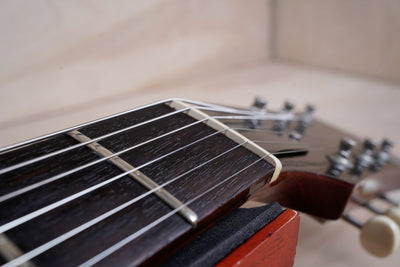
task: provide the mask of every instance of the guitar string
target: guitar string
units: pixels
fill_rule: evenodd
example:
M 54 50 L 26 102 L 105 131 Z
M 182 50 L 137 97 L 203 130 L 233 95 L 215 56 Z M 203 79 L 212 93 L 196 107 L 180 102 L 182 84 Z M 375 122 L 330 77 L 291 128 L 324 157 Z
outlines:
M 14 191 L 0 197 L 0 203 L 30 191 L 39 187 L 60 179 L 66 176 L 87 168 L 99 163 L 107 160 L 112 157 L 117 156 L 149 143 L 170 135 L 177 132 L 188 128 L 206 121 L 206 119 L 203 119 L 184 126 L 163 134 L 135 145 L 122 150 L 106 157 L 103 157 L 97 160 L 88 163 L 70 170 L 56 175 L 47 179 Z
M 248 141 L 246 141 L 233 147 L 211 159 L 195 167 L 159 186 L 129 201 L 124 203 L 117 207 L 75 228 L 65 233 L 30 251 L 11 261 L 7 264 L 2 266 L 11 266 L 18 265 L 30 260 L 35 257 L 39 255 L 74 236 L 96 224 L 102 221 L 133 204 L 143 198 L 155 191 L 166 186 L 171 183 L 196 170 L 210 163 L 216 159 L 240 147 L 245 145 Z M 250 165 L 235 173 L 229 177 L 213 187 L 207 190 L 190 201 L 187 202 L 178 208 L 167 214 L 170 216 L 165 216 L 161 217 L 162 220 L 158 219 L 159 222 L 155 224 L 153 222 L 150 228 L 145 227 L 138 231 L 144 233 L 143 229 L 147 228 L 150 229 L 155 226 L 163 220 L 173 215 L 181 209 L 187 206 L 197 199 L 224 183 L 246 169 L 263 159 L 272 154 L 270 153 L 265 156 L 258 159 Z
M 246 114 L 251 115 L 255 113 L 250 111 L 235 108 L 231 108 L 223 106 L 208 103 L 180 98 L 170 98 L 163 100 L 157 102 L 132 109 L 128 110 L 108 116 L 95 120 L 72 127 L 41 136 L 23 141 L 21 142 L 3 147 L 0 148 L 0 154 L 4 152 L 8 152 L 14 149 L 19 148 L 32 143 L 44 140 L 45 139 L 50 138 L 56 135 L 64 133 L 95 124 L 96 123 L 109 119 L 110 119 L 133 112 L 135 112 L 143 109 L 152 107 L 161 104 L 165 104 L 176 100 L 191 104 L 200 106 L 214 108 L 210 111 L 232 112 L 233 113 L 237 112 L 244 115 Z
M 240 170 L 219 183 L 210 188 L 209 189 L 190 200 L 185 203 L 178 208 L 175 209 L 156 220 L 127 237 L 116 243 L 112 246 L 103 251 L 85 262 L 78 266 L 83 267 L 89 267 L 94 265 L 107 257 L 126 245 L 135 239 L 148 231 L 154 227 L 167 219 L 178 212 L 185 207 L 189 205 L 198 199 L 217 188 L 219 186 L 227 182 L 240 173 L 246 170 L 260 161 L 266 158 L 269 154 L 265 156 L 258 159 L 246 167 Z
M 104 214 L 99 216 L 84 224 L 75 228 L 64 234 L 30 251 L 18 258 L 21 262 L 11 262 L 14 264 L 20 264 L 29 260 L 35 257 L 70 238 L 94 225 L 99 222 L 114 214 L 130 205 L 136 202 L 155 191 L 175 181 L 199 168 L 204 166 L 209 163 L 241 146 L 245 145 L 246 141 L 245 141 L 207 161 L 178 176 L 167 182 L 145 193 L 130 201 L 123 204 Z M 275 155 L 289 153 L 293 152 L 289 150 L 289 151 L 273 153 Z
M 40 156 L 33 159 L 16 164 L 0 170 L 0 175 L 23 167 L 37 162 L 72 150 L 81 147 L 85 146 L 91 143 L 99 141 L 112 136 L 144 125 L 161 119 L 166 118 L 185 111 L 190 108 L 185 108 L 185 109 L 174 111 L 158 117 L 127 127 L 101 136 L 90 140 L 90 141 L 79 143 L 75 145 L 65 148 Z
M 215 135 L 227 130 L 226 128 L 222 130 L 218 131 L 197 140 L 191 143 L 177 149 L 164 155 L 139 166 L 132 170 L 123 173 L 86 189 L 46 206 L 11 221 L 0 226 L 0 233 L 2 233 L 18 226 L 43 214 L 48 212 L 65 204 L 69 202 L 93 191 L 110 183 L 121 178 L 126 175 L 134 171 L 139 170 L 153 163 L 173 154 L 189 147 L 197 143 L 205 140 Z M 279 152 L 282 153 L 289 153 L 299 151 L 297 150 L 289 151 Z M 119 153 L 114 153 L 108 157 L 116 156 Z
M 59 244 L 76 235 L 94 225 L 104 220 L 122 210 L 135 203 L 156 191 L 166 186 L 171 183 L 176 181 L 185 176 L 202 167 L 203 167 L 221 157 L 233 151 L 246 143 L 246 141 L 231 148 L 220 154 L 181 174 L 149 191 L 134 198 L 97 217 L 57 237 L 30 251 L 19 257 L 21 257 L 16 264 L 20 264 L 29 260 L 37 256 Z
M 231 118 L 237 119 L 241 119 L 245 118 L 248 119 L 249 117 L 248 116 L 244 117 L 232 116 L 230 117 L 228 116 L 229 119 L 233 119 Z M 226 117 L 220 116 L 216 116 L 220 119 L 222 119 Z M 256 117 L 259 118 L 261 117 Z M 265 119 L 264 117 L 263 119 Z M 286 151 L 285 153 L 287 153 Z
M 254 119 L 261 119 L 266 120 L 265 115 L 257 116 L 259 115 L 255 116 L 214 116 L 215 118 L 220 119 L 236 119 L 240 120 L 247 119 L 245 120 Z M 94 141 L 96 141 L 107 137 L 111 135 L 109 134 L 106 135 L 101 137 L 97 139 L 94 139 L 86 143 L 96 142 Z M 212 111 L 227 112 L 233 112 L 233 110 L 225 111 L 221 110 L 215 110 L 215 109 Z M 179 111 L 181 112 L 192 108 L 188 108 L 186 109 L 177 111 L 171 113 L 178 113 Z M 270 143 L 290 143 L 288 142 L 267 142 Z M 115 131 L 117 132 L 113 134 L 116 134 L 123 131 Z M 261 142 L 267 143 L 266 141 L 258 141 Z M 138 127 L 140 125 L 135 125 L 135 127 Z M 83 144 L 78 144 L 81 145 L 86 145 L 85 143 Z M 285 152 L 281 152 L 284 153 L 288 153 L 286 150 Z M 174 114 L 167 114 L 169 116 Z M 200 109 L 198 106 L 197 109 Z M 277 117 L 273 118 L 276 119 L 277 119 Z M 286 117 L 283 118 L 286 120 Z M 58 152 L 61 153 L 63 152 Z
M 24 141 L 4 147 L 0 148 L 0 153 L 4 152 L 5 151 L 9 151 L 23 146 L 28 145 L 34 142 L 42 141 L 43 140 L 54 136 L 60 134 L 75 130 L 84 127 L 103 121 L 109 119 L 113 118 L 133 112 L 152 107 L 161 104 L 166 103 L 173 100 L 173 98 L 169 99 L 156 102 L 136 108 L 125 111 L 92 121 L 72 127 L 52 133 L 41 136 Z
M 183 130 L 192 126 L 208 120 L 208 118 L 200 120 L 186 126 L 176 129 L 154 138 L 150 139 L 138 144 L 118 152 L 112 155 L 96 160 L 75 168 L 66 172 L 61 173 L 49 178 L 44 180 L 11 192 L 4 195 L 0 196 L 0 203 L 30 191 L 39 187 L 60 179 L 66 176 L 89 167 L 106 160 L 114 156 L 117 156 L 151 142 L 167 136 L 181 130 Z M 88 141 L 77 145 L 91 143 L 94 141 Z M 97 138 L 92 140 L 98 140 Z M 8 167 L 11 168 L 13 167 Z
M 102 221 L 116 213 L 142 199 L 155 191 L 160 189 L 190 173 L 206 165 L 228 153 L 229 153 L 238 148 L 245 145 L 248 141 L 246 141 L 233 147 L 218 155 L 183 173 L 163 184 L 123 204 L 83 224 L 63 234 L 28 252 L 16 259 L 15 258 L 16 262 L 13 261 L 9 264 L 21 264 L 37 256 L 59 244 L 76 235 L 94 225 Z M 274 155 L 289 153 L 292 151 L 286 151 L 284 152 L 271 153 Z
M 215 132 L 186 145 L 145 163 L 131 170 L 127 171 L 115 176 L 108 179 L 102 182 L 88 188 L 51 204 L 13 220 L 0 226 L 0 233 L 7 231 L 19 225 L 35 218 L 41 215 L 65 204 L 69 202 L 93 191 L 108 184 L 121 178 L 126 175 L 139 170 L 151 164 L 169 156 L 175 153 L 185 149 L 195 144 L 213 136 L 221 132 L 227 130 L 225 129 Z
M 284 134 L 291 133 L 292 129 L 288 129 L 281 131 L 275 130 L 271 130 L 266 128 L 262 128 L 260 127 L 256 129 L 243 127 L 235 127 L 231 129 L 233 129 L 239 132 L 256 132 L 265 133 L 280 134 Z M 305 137 L 312 137 L 314 141 L 316 139 L 325 140 L 321 135 L 305 133 L 304 136 Z M 228 123 L 224 123 L 228 126 L 230 126 L 232 125 Z M 282 138 L 285 136 L 278 136 Z
M 2 169 L 0 169 L 0 175 L 23 167 L 55 156 L 84 146 L 104 139 L 118 134 L 156 121 L 162 119 L 190 110 L 194 108 L 201 110 L 215 111 L 224 112 L 228 112 L 225 110 L 215 110 L 214 108 L 204 107 L 189 107 L 168 113 L 158 117 L 133 125 L 124 128 L 104 135 L 93 139 L 86 142 L 81 143 L 65 148 L 31 159 Z M 297 119 L 293 115 L 281 114 L 254 114 L 250 116 L 238 116 L 237 118 L 233 118 L 236 116 L 227 116 L 227 118 L 224 118 L 224 116 L 211 116 L 211 118 L 219 119 L 241 119 L 245 118 L 251 120 L 251 119 L 264 120 L 275 120 L 279 119 L 292 121 Z
M 0 154 L 5 151 L 7 152 L 14 149 L 36 142 L 52 137 L 56 135 L 64 133 L 95 124 L 96 123 L 109 119 L 111 119 L 123 115 L 133 112 L 152 107 L 161 104 L 165 104 L 177 100 L 188 103 L 196 103 L 201 106 L 207 107 L 208 106 L 213 107 L 218 105 L 214 105 L 202 102 L 196 101 L 187 100 L 182 98 L 171 98 L 159 101 L 139 107 L 128 110 L 108 116 L 95 120 L 75 126 L 58 131 L 31 139 L 14 144 L 4 147 L 0 148 Z M 217 106 L 223 109 L 229 109 L 229 108 L 221 106 Z

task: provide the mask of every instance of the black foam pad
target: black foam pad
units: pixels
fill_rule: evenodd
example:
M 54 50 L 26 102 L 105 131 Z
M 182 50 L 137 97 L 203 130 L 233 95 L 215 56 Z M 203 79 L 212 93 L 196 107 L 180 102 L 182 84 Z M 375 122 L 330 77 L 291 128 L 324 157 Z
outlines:
M 209 266 L 213 266 L 233 251 L 240 245 L 273 220 L 282 212 L 282 208 L 278 203 L 274 203 L 265 206 L 248 209 L 237 209 L 222 220 L 206 231 L 180 250 L 168 260 L 160 266 L 166 267 L 185 266 L 197 266 L 202 267 Z

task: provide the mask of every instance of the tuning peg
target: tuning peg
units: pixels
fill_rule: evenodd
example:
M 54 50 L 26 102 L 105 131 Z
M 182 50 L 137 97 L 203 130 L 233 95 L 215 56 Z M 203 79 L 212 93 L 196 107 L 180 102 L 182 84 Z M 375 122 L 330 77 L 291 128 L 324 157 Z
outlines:
M 394 221 L 400 226 L 400 207 L 393 207 L 388 209 L 385 215 L 392 219 Z
M 380 150 L 375 154 L 374 159 L 375 159 L 374 163 L 371 167 L 371 168 L 373 171 L 377 171 L 381 169 L 383 165 L 389 162 L 390 158 L 390 150 L 393 146 L 393 144 L 390 140 L 386 139 L 382 142 Z
M 381 191 L 381 186 L 380 182 L 375 179 L 362 179 L 356 186 L 355 191 L 357 194 L 358 195 L 363 198 L 367 198 L 375 197 L 379 195 Z
M 392 254 L 400 245 L 400 231 L 399 227 L 393 220 L 386 216 L 380 215 L 374 217 L 364 223 L 361 222 L 350 215 L 344 213 L 343 219 L 356 227 L 361 229 L 360 234 L 360 242 L 364 249 L 371 254 L 378 257 L 386 257 Z
M 290 138 L 295 141 L 299 141 L 301 139 L 305 132 L 308 127 L 312 124 L 314 111 L 315 111 L 315 107 L 311 105 L 307 105 L 306 110 L 304 113 L 299 116 L 300 118 L 298 126 L 295 131 L 291 132 L 290 134 Z
M 379 181 L 375 179 L 364 179 L 359 183 L 358 183 L 355 189 L 357 196 L 368 199 L 375 197 L 378 197 L 394 207 L 399 207 L 399 203 L 381 191 L 381 185 Z
M 339 177 L 343 171 L 353 168 L 353 164 L 352 163 L 349 159 L 351 154 L 351 149 L 356 145 L 355 141 L 348 138 L 343 138 L 340 143 L 339 147 L 339 151 L 336 154 L 332 155 L 328 155 L 327 157 L 331 164 L 328 170 L 327 169 L 327 174 L 331 175 L 335 177 Z
M 376 207 L 368 201 L 362 201 L 359 199 L 355 197 L 352 197 L 352 201 L 358 204 L 359 205 L 364 207 L 368 209 L 378 215 L 385 215 L 390 218 L 397 224 L 400 226 L 400 207 L 399 207 L 396 205 L 393 207 L 388 208 L 386 211 Z
M 376 144 L 372 141 L 369 139 L 365 139 L 363 146 L 363 150 L 361 154 L 355 155 L 355 162 L 354 167 L 351 171 L 351 174 L 357 177 L 361 175 L 364 169 L 369 168 L 373 165 L 375 160 L 374 157 L 374 150 L 376 146 Z
M 290 123 L 290 120 L 275 120 L 273 128 L 273 130 L 277 135 L 281 135 L 288 127 Z M 289 114 L 293 113 L 294 105 L 294 104 L 288 101 L 286 101 L 283 108 L 282 109 L 279 113 L 280 114 Z
M 264 99 L 260 97 L 256 97 L 253 103 L 249 109 L 251 112 L 258 113 L 266 113 L 267 111 L 267 101 Z M 255 129 L 259 126 L 260 126 L 262 121 L 261 120 L 253 119 L 251 120 L 247 120 L 248 125 L 249 123 L 250 128 Z

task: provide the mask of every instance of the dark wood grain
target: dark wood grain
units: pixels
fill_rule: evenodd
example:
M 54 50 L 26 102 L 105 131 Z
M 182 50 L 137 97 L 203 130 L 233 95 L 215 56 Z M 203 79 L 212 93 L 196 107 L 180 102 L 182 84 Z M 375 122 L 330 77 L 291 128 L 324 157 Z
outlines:
M 231 152 L 184 176 L 165 187 L 168 191 L 184 203 L 201 196 L 188 206 L 199 216 L 199 223 L 194 227 L 177 214 L 171 216 L 120 249 L 99 263 L 103 265 L 127 265 L 152 264 L 162 261 L 171 253 L 209 225 L 243 203 L 249 196 L 251 187 L 255 184 L 268 182 L 274 169 L 271 165 L 243 147 L 238 147 Z M 112 209 L 148 191 L 128 176 L 116 181 L 29 221 L 6 232 L 7 236 L 23 251 L 27 252 Z M 150 194 L 130 206 L 36 257 L 31 261 L 41 266 L 77 265 L 87 260 L 141 229 L 171 211 L 171 208 L 155 196 Z M 121 170 L 107 162 L 102 162 L 93 166 L 0 204 L 0 217 L 3 224 L 14 219 L 120 174 Z M 159 184 L 164 183 L 238 145 L 222 134 L 216 134 L 187 148 L 155 162 L 140 170 Z M 2 175 L 0 185 L 0 189 L 3 194 L 58 174 L 99 158 L 97 154 L 85 147 L 55 156 L 56 161 L 45 160 Z M 209 135 L 216 131 L 202 123 L 167 136 L 122 154 L 122 158 L 134 166 L 139 166 Z M 177 114 L 167 119 L 150 123 L 98 142 L 114 153 L 194 122 L 195 120 L 184 114 Z M 173 111 L 165 105 L 160 105 L 155 108 L 130 113 L 80 129 L 82 133 L 93 138 Z M 8 166 L 41 155 L 35 152 L 31 156 L 29 145 L 1 155 L 4 165 Z M 53 151 L 78 143 L 66 134 L 61 134 L 45 141 L 47 151 Z

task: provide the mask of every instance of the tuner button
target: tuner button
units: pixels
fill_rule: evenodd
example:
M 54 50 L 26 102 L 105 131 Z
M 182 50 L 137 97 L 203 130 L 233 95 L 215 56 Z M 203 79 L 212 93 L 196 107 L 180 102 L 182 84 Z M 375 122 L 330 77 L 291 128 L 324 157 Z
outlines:
M 386 213 L 386 217 L 387 216 L 390 218 L 400 226 L 400 207 L 392 207 L 391 209 L 390 207 Z
M 369 252 L 369 253 L 378 257 L 384 257 L 388 256 L 394 252 L 398 248 L 400 244 L 400 230 L 397 224 L 391 219 L 387 217 L 382 215 L 378 215 L 368 221 L 362 226 L 360 234 L 360 241 L 365 250 Z
M 377 195 L 380 191 L 380 184 L 377 180 L 371 179 L 364 179 L 357 185 L 356 190 L 359 195 L 364 198 L 369 198 Z

